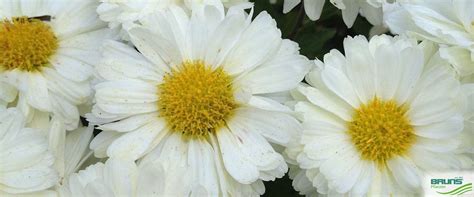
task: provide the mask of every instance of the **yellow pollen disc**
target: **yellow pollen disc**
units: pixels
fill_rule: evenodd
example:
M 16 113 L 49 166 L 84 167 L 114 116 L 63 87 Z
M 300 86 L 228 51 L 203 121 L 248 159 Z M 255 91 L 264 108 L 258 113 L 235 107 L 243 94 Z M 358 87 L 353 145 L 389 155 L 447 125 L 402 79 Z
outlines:
M 407 110 L 406 106 L 399 106 L 394 100 L 384 101 L 377 98 L 375 98 L 367 104 L 361 106 L 355 111 L 352 122 L 349 123 L 348 127 L 350 136 L 352 141 L 361 155 L 363 159 L 373 161 L 381 165 L 385 165 L 386 161 L 398 155 L 405 155 L 415 140 L 414 129 L 406 115 Z
M 48 60 L 56 51 L 58 47 L 58 41 L 49 25 L 37 19 L 30 19 L 27 17 L 14 17 L 10 20 L 6 20 L 0 21 L 0 70 L 12 70 L 17 69 L 28 72 L 37 71 L 41 71 L 41 68 L 48 65 Z
M 189 61 L 185 62 L 176 69 L 165 75 L 162 84 L 158 86 L 159 94 L 159 99 L 158 103 L 160 111 L 160 116 L 164 117 L 170 127 L 174 131 L 182 133 L 186 137 L 204 137 L 211 133 L 215 132 L 221 127 L 225 125 L 225 120 L 230 116 L 237 105 L 233 95 L 232 79 L 221 67 L 214 70 L 200 61 Z

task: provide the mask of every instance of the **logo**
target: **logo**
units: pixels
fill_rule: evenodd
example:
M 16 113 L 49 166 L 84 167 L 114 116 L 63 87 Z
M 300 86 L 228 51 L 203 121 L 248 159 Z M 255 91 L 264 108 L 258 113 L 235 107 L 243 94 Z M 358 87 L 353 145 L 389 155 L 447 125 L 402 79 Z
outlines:
M 451 185 L 455 185 L 459 186 L 449 191 L 443 192 L 437 191 L 437 193 L 447 195 L 461 195 L 468 192 L 472 191 L 472 183 L 469 183 L 463 184 L 463 177 L 454 177 L 456 178 L 448 179 L 431 179 L 431 188 L 436 189 L 443 189 L 447 188 L 447 186 Z
M 426 176 L 424 180 L 425 184 L 424 185 L 424 192 L 425 196 L 472 196 L 474 192 L 473 192 L 473 178 L 474 172 L 445 172 L 443 173 L 432 173 Z

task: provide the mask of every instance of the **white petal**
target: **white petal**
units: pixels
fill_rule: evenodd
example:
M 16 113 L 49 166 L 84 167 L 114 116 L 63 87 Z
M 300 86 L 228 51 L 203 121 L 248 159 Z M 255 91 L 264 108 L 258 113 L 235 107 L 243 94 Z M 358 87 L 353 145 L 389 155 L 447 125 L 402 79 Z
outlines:
M 420 137 L 416 139 L 416 144 L 412 145 L 414 146 L 422 148 L 433 152 L 442 153 L 449 153 L 453 152 L 456 148 L 458 148 L 461 143 L 461 141 L 456 138 L 446 139 L 442 139 L 442 141 L 437 139 L 430 139 Z
M 7 102 L 12 102 L 16 97 L 18 92 L 17 91 L 14 87 L 6 83 L 0 81 L 0 100 L 3 100 Z
M 65 170 L 66 174 L 71 174 L 76 171 L 81 166 L 78 166 L 86 153 L 86 151 L 89 151 L 89 145 L 91 140 L 93 136 L 93 126 L 83 127 L 71 132 L 67 135 L 65 144 L 66 144 L 64 152 L 65 158 Z
M 440 139 L 449 137 L 453 136 L 457 134 L 463 130 L 463 123 L 464 119 L 461 115 L 457 115 L 446 120 L 439 122 L 432 123 L 427 125 L 419 126 L 415 126 L 415 134 L 420 136 L 429 138 L 434 139 Z
M 342 9 L 343 20 L 347 27 L 350 28 L 351 28 L 355 21 L 359 12 L 360 7 L 359 6 L 358 2 L 350 0 L 344 0 L 345 9 Z
M 108 80 L 115 80 L 138 79 L 151 82 L 157 84 L 161 83 L 162 78 L 165 72 L 166 71 L 162 69 L 169 69 L 166 67 L 161 67 L 157 65 L 152 65 L 152 63 L 146 60 L 146 58 L 141 54 L 131 47 L 122 43 L 117 42 L 113 41 L 109 41 L 104 43 L 103 50 L 102 50 L 104 59 L 103 57 L 101 64 L 97 65 L 97 72 L 103 77 Z
M 282 156 L 274 150 L 272 146 L 259 134 L 255 132 L 248 129 L 248 123 L 234 120 L 230 120 L 227 124 L 233 135 L 233 139 L 236 141 L 240 148 L 242 153 L 246 156 L 247 159 L 261 171 L 273 172 L 275 174 L 269 174 L 268 179 L 263 180 L 272 180 L 276 177 L 281 178 L 287 170 L 287 167 L 284 161 Z M 261 173 L 260 175 L 260 179 L 263 179 Z M 283 167 L 283 170 L 277 170 Z
M 301 86 L 297 88 L 299 92 L 306 96 L 307 99 L 312 103 L 336 115 L 344 120 L 349 121 L 353 120 L 352 119 L 353 108 L 349 105 L 334 95 L 330 95 L 330 93 L 328 92 L 324 92 L 311 87 L 305 87 Z
M 155 103 L 158 99 L 157 91 L 157 87 L 147 83 L 137 80 L 130 80 L 126 81 L 109 81 L 98 84 L 95 88 L 97 92 L 95 96 L 100 107 L 102 103 L 106 104 L 108 103 L 112 103 L 116 104 L 123 103 L 124 105 L 128 104 L 151 103 Z
M 61 117 L 64 122 L 66 125 L 66 129 L 68 130 L 72 130 L 77 128 L 79 121 L 79 112 L 76 106 L 71 103 L 60 97 L 54 96 L 50 96 L 53 109 L 53 113 L 57 116 Z
M 120 157 L 135 160 L 141 157 L 146 151 L 151 149 L 150 145 L 151 145 L 154 140 L 158 140 L 155 138 L 159 137 L 159 134 L 164 132 L 165 122 L 162 120 L 157 118 L 156 120 L 134 131 L 128 133 L 120 137 L 111 143 L 107 151 L 107 155 L 110 157 Z
M 137 167 L 133 160 L 128 160 L 116 158 L 110 158 L 106 163 L 104 170 L 104 174 L 103 176 L 104 182 L 113 192 L 115 196 L 132 196 L 133 188 L 135 185 L 138 176 Z
M 241 183 L 249 184 L 257 180 L 259 176 L 259 172 L 257 167 L 241 152 L 242 144 L 228 129 L 222 129 L 217 132 L 217 136 L 225 168 L 230 175 L 236 180 Z
M 49 137 L 48 142 L 49 140 L 49 148 L 54 156 L 55 158 L 55 169 L 57 169 L 60 176 L 64 178 L 65 172 L 65 166 L 66 162 L 65 158 L 66 154 L 65 154 L 64 150 L 66 147 L 66 133 L 65 126 L 61 118 L 53 117 L 51 121 L 51 126 L 48 133 Z M 82 155 L 81 153 L 76 154 L 79 159 Z M 48 118 L 49 121 L 49 115 L 47 118 Z
M 398 184 L 405 188 L 416 188 L 420 186 L 421 179 L 417 168 L 414 163 L 404 158 L 398 157 L 388 160 L 387 164 L 388 168 L 389 168 Z
M 444 120 L 458 113 L 460 109 L 456 107 L 459 97 L 460 86 L 459 81 L 455 79 L 453 75 L 449 72 L 448 67 L 442 64 L 440 65 L 434 65 L 426 70 L 422 76 L 410 99 L 411 103 L 409 111 L 407 112 L 411 120 L 413 125 L 423 125 Z
M 473 73 L 474 73 L 473 59 L 471 57 L 472 52 L 471 52 L 465 48 L 457 47 L 443 47 L 439 49 L 441 57 L 451 63 L 459 74 L 462 76 L 467 76 Z
M 105 82 L 101 83 L 96 86 L 97 93 L 96 94 L 98 102 L 96 106 L 107 112 L 114 114 L 134 114 L 154 112 L 158 110 L 158 106 L 155 101 L 157 100 L 157 88 L 151 85 L 137 80 L 132 81 L 128 80 L 126 81 L 113 81 Z M 100 114 L 94 114 L 100 117 Z
M 411 95 L 415 87 L 415 85 L 420 77 L 423 70 L 423 66 L 424 62 L 423 57 L 423 51 L 417 48 L 406 48 L 401 53 L 401 57 L 400 63 L 398 66 L 402 67 L 402 72 L 400 81 L 395 97 L 398 103 L 405 103 L 406 99 Z
M 343 176 L 344 174 L 348 173 L 351 168 L 352 167 L 357 164 L 360 159 L 359 153 L 357 153 L 352 147 L 346 149 L 342 151 L 335 152 L 332 156 L 322 163 L 320 170 L 328 179 L 333 179 L 337 177 Z
M 326 86 L 343 100 L 345 101 L 353 107 L 357 109 L 360 104 L 359 98 L 357 96 L 351 83 L 345 74 L 339 69 L 333 67 L 327 66 L 322 72 L 322 79 Z
M 304 3 L 305 12 L 310 19 L 314 21 L 319 19 L 320 16 L 323 8 L 324 6 L 325 0 L 305 0 Z
M 277 52 L 281 43 L 281 33 L 277 28 L 275 22 L 268 13 L 262 12 L 257 16 L 242 34 L 238 42 L 239 44 L 234 47 L 227 57 L 223 64 L 228 74 L 233 75 L 241 73 L 250 70 L 255 67 L 260 65 Z
M 190 140 L 188 148 L 188 162 L 190 173 L 191 178 L 193 183 L 198 183 L 201 188 L 206 192 L 210 194 L 219 194 L 219 181 L 216 169 L 214 160 L 219 158 L 214 158 L 213 151 L 211 146 L 207 141 L 199 140 Z M 193 189 L 192 193 L 195 195 L 202 193 L 199 191 L 195 191 L 198 189 Z
M 222 64 L 226 57 L 232 49 L 238 42 L 239 38 L 244 30 L 247 24 L 245 22 L 245 17 L 235 14 L 237 15 L 229 15 L 222 21 L 217 29 L 213 33 L 207 47 L 205 58 L 205 62 L 210 63 L 213 67 L 217 67 Z
M 410 152 L 410 158 L 412 158 L 413 162 L 422 169 L 428 171 L 441 171 L 451 169 L 459 169 L 460 165 L 460 164 L 452 153 L 435 153 L 419 147 L 413 147 L 411 151 Z
M 377 48 L 374 55 L 376 63 L 376 88 L 377 96 L 385 100 L 389 100 L 393 98 L 398 88 L 403 70 L 400 62 L 399 62 L 402 57 L 400 57 L 400 53 L 391 45 L 382 45 Z
M 101 125 L 100 124 L 99 129 L 106 131 L 110 131 L 127 132 L 134 130 L 150 122 L 155 120 L 155 119 L 160 116 L 156 113 L 149 113 L 145 114 L 142 114 L 129 117 L 130 118 L 123 119 L 119 121 Z
M 25 118 L 20 111 L 16 108 L 10 108 L 6 109 L 0 109 L 0 139 L 7 141 L 12 139 L 17 135 L 24 125 L 26 120 L 25 119 Z
M 58 54 L 55 58 L 50 61 L 50 62 L 54 67 L 59 74 L 69 80 L 79 82 L 87 80 L 92 76 L 93 71 L 93 67 L 90 65 L 84 62 L 77 58 L 83 58 L 81 57 L 71 57 L 64 55 Z
M 363 161 L 359 161 L 352 165 L 350 169 L 350 170 L 340 176 L 336 178 L 331 177 L 331 184 L 336 192 L 340 193 L 345 193 L 351 190 L 355 185 L 360 184 L 357 182 L 361 175 L 362 171 L 366 169 L 366 165 Z
M 289 54 L 283 54 L 279 53 L 268 62 L 260 66 L 247 74 L 241 79 L 239 79 L 244 86 L 249 87 L 253 94 L 257 94 L 266 93 L 286 91 L 295 88 L 297 85 L 304 77 L 310 68 L 310 63 L 304 56 L 300 56 L 297 51 L 293 51 Z M 291 41 L 284 40 L 282 43 L 281 48 L 289 48 L 285 46 L 294 44 L 289 42 Z
M 139 172 L 137 182 L 136 195 L 139 196 L 151 196 L 154 194 L 158 194 L 164 190 L 163 186 L 167 182 L 169 182 L 164 175 L 165 173 L 163 167 L 159 165 L 153 163 L 153 164 L 144 165 L 140 164 L 138 172 Z
M 335 115 L 322 109 L 322 108 L 315 106 L 308 102 L 298 102 L 295 106 L 295 111 L 303 113 L 303 123 L 308 123 L 310 124 L 316 122 L 320 122 L 332 125 L 336 128 L 338 128 L 342 131 L 346 131 L 346 122 L 341 119 Z
M 61 97 L 65 97 L 61 100 L 66 100 L 76 105 L 81 104 L 86 102 L 88 98 L 91 94 L 91 88 L 88 82 L 77 82 L 69 80 L 59 74 L 55 69 L 45 68 L 43 72 L 45 77 L 48 82 L 48 89 L 53 93 L 57 95 L 61 95 Z
M 28 74 L 30 75 L 26 76 L 28 81 L 28 89 L 25 93 L 25 95 L 28 101 L 28 104 L 40 110 L 45 111 L 51 111 L 51 103 L 50 96 L 48 90 L 47 81 L 42 75 L 38 74 Z
M 291 136 L 302 129 L 301 126 L 296 119 L 289 115 L 281 112 L 277 112 L 262 110 L 251 108 L 241 108 L 236 112 L 235 116 L 229 121 L 234 122 L 239 122 L 249 132 L 255 132 L 260 134 L 270 141 L 282 145 L 286 145 L 289 141 Z
M 66 2 L 55 1 L 50 3 L 51 12 L 48 14 L 52 14 L 55 16 L 50 25 L 51 25 L 56 35 L 60 40 L 65 39 L 76 36 L 76 35 L 96 30 L 102 28 L 106 28 L 106 24 L 99 20 L 95 8 L 98 6 L 99 2 L 92 1 L 82 2 L 84 1 Z
M 21 192 L 25 192 L 38 191 L 49 188 L 54 185 L 58 181 L 58 177 L 54 170 L 50 167 L 54 161 L 54 159 L 50 154 L 42 160 L 42 161 L 31 167 L 23 169 L 19 171 L 11 171 L 3 174 L 0 178 L 0 182 L 7 187 L 5 191 L 14 193 Z M 7 188 L 11 186 L 13 188 Z M 11 189 L 13 191 L 7 191 Z
M 290 108 L 283 104 L 270 98 L 261 96 L 252 96 L 248 102 L 247 104 L 254 107 L 265 110 L 273 111 L 286 112 L 291 112 Z
M 368 3 L 364 2 L 360 4 L 361 9 L 360 12 L 362 16 L 366 17 L 367 20 L 373 25 L 382 25 L 383 14 L 382 9 L 383 8 L 378 7 L 374 7 L 367 2 Z
M 117 132 L 109 131 L 103 131 L 93 138 L 90 145 L 90 149 L 94 150 L 94 155 L 99 158 L 103 158 L 107 156 L 106 152 L 110 144 L 123 135 Z
M 287 13 L 293 9 L 295 7 L 302 1 L 300 0 L 285 0 L 284 2 L 283 13 Z
M 346 137 L 343 135 L 329 135 L 318 138 L 319 143 L 313 143 L 305 144 L 304 151 L 310 159 L 314 159 L 320 161 L 325 161 L 330 158 L 336 159 L 335 155 L 341 155 L 344 151 L 348 152 L 349 149 L 353 148 L 350 142 L 350 138 Z M 318 164 L 320 163 L 312 162 Z
M 370 162 L 366 162 L 366 164 L 363 168 L 358 180 L 357 179 L 357 184 L 355 184 L 351 191 L 351 194 L 355 194 L 356 196 L 361 195 L 363 195 L 367 193 L 369 188 L 372 183 L 372 180 L 375 173 L 376 168 L 375 164 Z
M 344 49 L 347 59 L 347 73 L 348 77 L 351 81 L 357 94 L 362 102 L 366 102 L 369 100 L 373 99 L 376 93 L 375 90 L 375 82 L 376 84 L 375 75 L 375 66 L 373 58 L 369 50 L 369 44 L 366 38 L 362 36 L 357 36 L 353 38 L 348 38 L 344 39 Z M 374 42 L 375 39 L 371 39 L 371 43 Z M 325 57 L 325 64 L 326 62 L 326 55 Z
M 157 35 L 153 34 L 150 30 L 140 27 L 136 27 L 129 30 L 130 35 L 132 41 L 137 48 L 143 56 L 146 56 L 147 60 L 152 62 L 156 65 L 159 65 L 165 67 L 170 60 L 166 60 L 167 56 L 162 58 L 163 54 L 159 54 L 166 51 L 161 48 L 159 40 L 162 39 Z M 177 52 L 173 50 L 176 53 Z
M 89 54 L 93 56 L 93 60 L 98 60 L 95 58 L 100 58 L 100 54 L 97 52 L 102 45 L 105 39 L 110 38 L 112 34 L 110 29 L 104 28 L 93 31 L 77 35 L 73 37 L 60 41 L 61 48 L 66 49 L 72 49 L 81 50 L 85 54 Z M 96 62 L 90 65 L 94 65 L 98 63 L 97 61 L 93 61 Z M 82 60 L 85 61 L 90 62 L 90 60 Z
M 31 167 L 33 165 L 40 162 L 46 156 L 46 152 L 48 148 L 47 142 L 46 138 L 39 133 L 41 131 L 30 129 L 24 129 L 17 131 L 19 133 L 12 139 L 2 139 L 2 143 L 0 145 L 2 150 L 0 154 L 2 158 L 1 167 L 0 171 L 4 173 L 7 172 L 16 170 L 20 171 L 25 168 Z

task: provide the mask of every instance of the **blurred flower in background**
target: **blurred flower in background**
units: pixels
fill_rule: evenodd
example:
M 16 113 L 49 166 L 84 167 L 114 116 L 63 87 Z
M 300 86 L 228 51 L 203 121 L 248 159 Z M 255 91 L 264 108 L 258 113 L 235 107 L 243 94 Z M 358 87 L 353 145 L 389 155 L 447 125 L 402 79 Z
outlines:
M 386 25 L 390 28 L 391 32 L 398 34 L 407 34 L 421 40 L 430 40 L 440 45 L 440 56 L 451 63 L 459 75 L 467 82 L 474 82 L 474 1 L 468 0 L 455 0 L 451 1 L 435 0 L 426 0 L 424 1 L 400 1 L 399 3 L 387 4 L 384 5 L 384 18 Z

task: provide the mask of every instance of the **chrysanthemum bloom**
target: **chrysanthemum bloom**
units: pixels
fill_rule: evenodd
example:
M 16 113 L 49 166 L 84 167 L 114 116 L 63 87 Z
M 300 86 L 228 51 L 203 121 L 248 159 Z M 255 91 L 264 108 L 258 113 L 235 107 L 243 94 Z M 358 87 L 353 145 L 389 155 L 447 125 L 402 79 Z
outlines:
M 0 101 L 0 107 L 13 102 L 28 116 L 28 121 L 35 110 L 52 113 L 62 118 L 66 123 L 69 130 L 77 127 L 79 116 L 77 105 L 84 103 L 90 97 L 91 91 L 89 80 L 93 71 L 93 65 L 97 63 L 99 56 L 97 51 L 108 31 L 105 24 L 98 19 L 95 8 L 99 3 L 94 0 L 74 0 L 20 1 L 0 0 Z
M 462 78 L 468 77 L 470 82 L 474 82 L 474 1 L 469 0 L 436 1 L 430 0 L 407 0 L 400 3 L 391 4 L 387 4 L 383 7 L 384 11 L 384 22 L 394 34 L 407 34 L 415 37 L 421 40 L 430 40 L 440 45 L 440 56 L 450 62 Z
M 342 11 L 343 20 L 347 27 L 352 27 L 359 13 L 363 16 L 373 25 L 382 25 L 382 9 L 381 5 L 383 0 L 329 0 L 332 4 Z M 306 14 L 310 19 L 314 21 L 319 19 L 326 0 L 303 0 L 304 7 Z M 284 5 L 283 12 L 286 13 L 290 12 L 294 7 L 301 3 L 301 0 L 284 0 Z
M 48 141 L 41 131 L 36 129 L 25 128 L 26 121 L 21 112 L 15 108 L 0 109 L 0 195 L 28 193 L 40 191 L 48 188 L 54 185 L 58 180 L 57 174 L 53 167 L 54 159 L 53 155 L 48 150 Z
M 421 185 L 421 177 L 425 172 L 461 169 L 462 165 L 457 149 L 461 142 L 458 137 L 463 129 L 463 96 L 460 83 L 448 63 L 439 58 L 435 45 L 425 42 L 419 44 L 414 40 L 398 37 L 393 38 L 385 35 L 375 37 L 368 42 L 364 37 L 347 38 L 344 42 L 345 56 L 335 49 L 324 57 L 324 62 L 317 61 L 318 66 L 306 76 L 306 81 L 311 85 L 303 85 L 298 88 L 299 100 L 295 107 L 296 112 L 301 113 L 303 124 L 303 131 L 299 140 L 290 144 L 286 151 L 291 159 L 303 169 L 294 181 L 296 188 L 314 187 L 322 194 L 383 195 L 402 195 L 415 194 Z
M 223 3 L 226 8 L 239 3 L 248 2 L 248 0 L 204 0 L 206 1 L 198 0 L 199 1 L 193 0 L 100 0 L 101 3 L 97 9 L 101 19 L 109 23 L 110 28 L 119 30 L 122 38 L 129 41 L 127 30 L 137 23 L 143 18 L 152 13 L 165 9 L 170 6 L 179 6 L 189 12 L 195 6 L 209 5 L 222 6 Z
M 163 176 L 164 170 L 162 166 L 158 163 L 154 163 L 149 165 L 136 165 L 134 161 L 112 158 L 103 163 L 99 163 L 89 166 L 85 169 L 73 174 L 66 180 L 64 185 L 57 189 L 58 193 L 60 197 L 89 197 L 106 196 L 129 197 L 135 196 L 140 197 L 165 196 L 185 196 L 182 187 L 185 187 L 185 183 L 181 180 L 186 177 L 181 174 L 177 174 L 167 177 Z
M 231 7 L 225 16 L 221 7 L 208 6 L 193 10 L 192 16 L 188 16 L 182 8 L 172 7 L 162 12 L 158 12 L 141 21 L 143 26 L 130 29 L 131 40 L 139 52 L 132 47 L 116 42 L 107 42 L 104 47 L 104 60 L 97 69 L 99 74 L 104 80 L 96 86 L 95 103 L 89 120 L 99 124 L 103 132 L 94 138 L 91 145 L 98 156 L 125 157 L 135 160 L 142 157 L 152 150 L 149 161 L 163 160 L 165 172 L 174 172 L 179 167 L 189 171 L 192 184 L 187 192 L 193 193 L 202 189 L 211 195 L 251 195 L 262 193 L 264 189 L 261 180 L 272 180 L 276 177 L 282 177 L 287 170 L 287 166 L 281 155 L 274 150 L 269 142 L 285 146 L 289 140 L 291 133 L 300 129 L 299 122 L 287 113 L 288 109 L 272 98 L 277 98 L 282 93 L 296 87 L 312 64 L 303 56 L 299 55 L 297 43 L 287 40 L 282 40 L 280 32 L 271 16 L 265 12 L 261 13 L 252 21 L 252 17 L 239 7 Z

